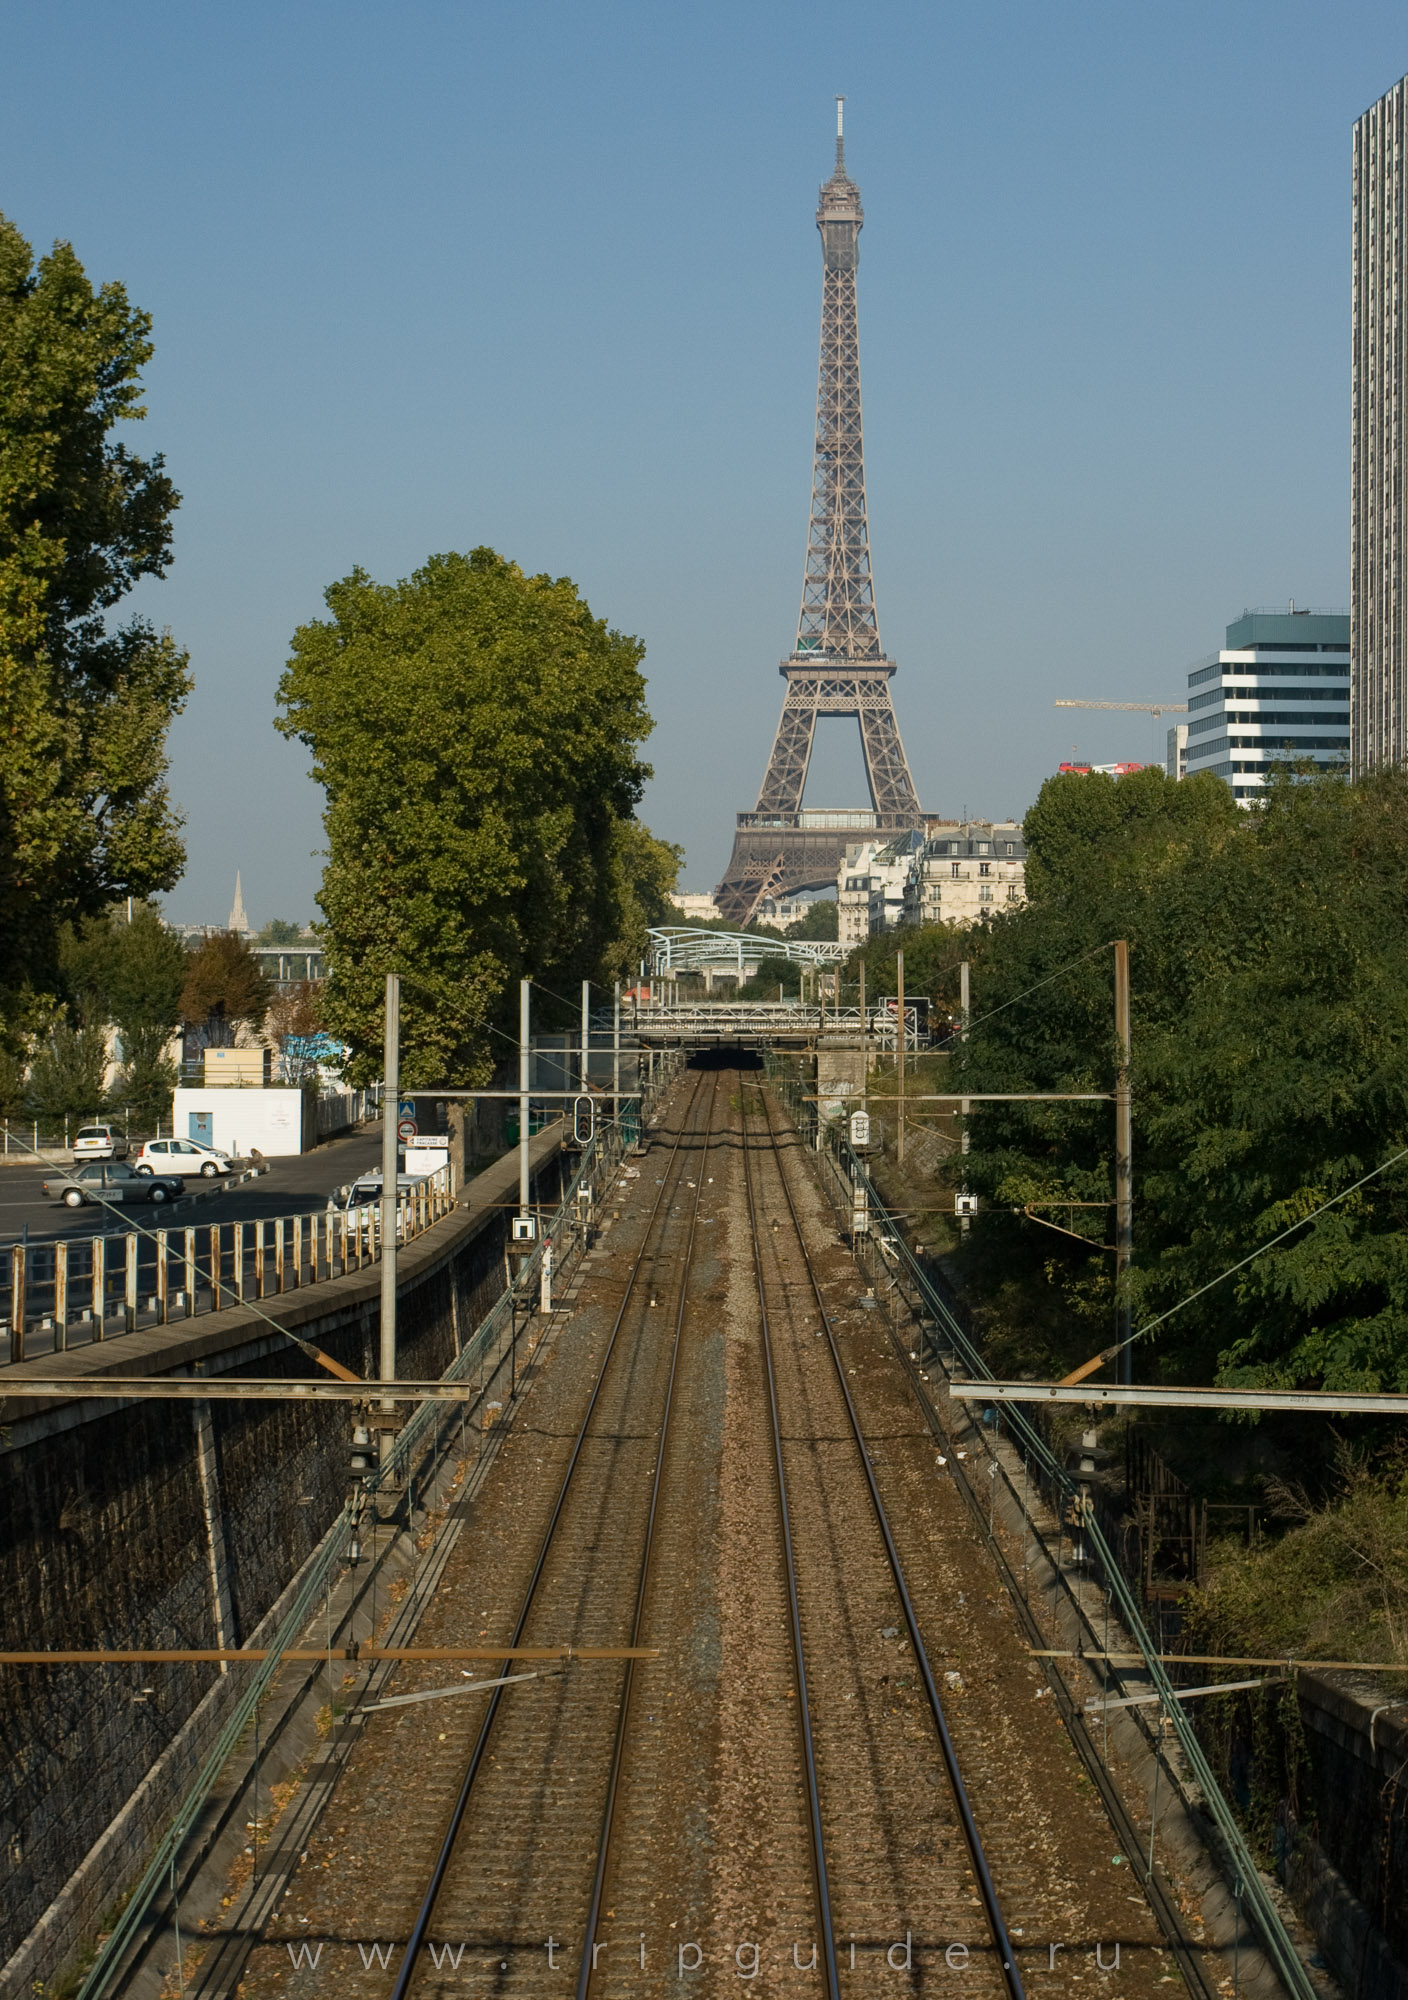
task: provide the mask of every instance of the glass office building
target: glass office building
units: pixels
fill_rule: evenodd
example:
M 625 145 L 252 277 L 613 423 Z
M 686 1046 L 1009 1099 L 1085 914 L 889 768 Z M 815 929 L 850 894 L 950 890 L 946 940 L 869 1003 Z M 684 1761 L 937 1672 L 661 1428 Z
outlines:
M 1250 805 L 1261 795 L 1269 769 L 1277 762 L 1305 760 L 1322 769 L 1347 769 L 1349 753 L 1350 620 L 1348 613 L 1295 611 L 1283 613 L 1250 610 L 1226 628 L 1226 647 L 1190 671 L 1185 775 L 1208 771 L 1228 782 L 1239 801 Z

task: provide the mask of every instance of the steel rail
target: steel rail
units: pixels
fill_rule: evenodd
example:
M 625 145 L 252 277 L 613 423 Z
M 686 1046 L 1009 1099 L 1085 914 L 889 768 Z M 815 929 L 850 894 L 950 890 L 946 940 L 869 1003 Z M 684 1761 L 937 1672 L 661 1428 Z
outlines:
M 767 1381 L 782 1544 L 787 1584 L 790 1631 L 798 1698 L 797 1707 L 799 1733 L 806 1776 L 813 1882 L 825 1953 L 825 1977 L 828 2000 L 840 2000 L 840 1986 L 812 1728 L 789 1505 L 782 1447 L 781 1430 L 761 1249 L 761 1238 L 750 1152 L 746 1087 L 740 1093 L 743 1162 Z
M 622 1300 L 607 1340 L 598 1372 L 522 1603 L 510 1644 L 514 1650 L 520 1645 L 568 1497 L 628 1307 L 651 1246 L 655 1225 L 678 1183 L 672 1177 L 687 1133 L 697 1129 L 690 1123 L 703 1089 L 702 1076 L 693 1094 L 671 1151 L 661 1188 L 650 1211 L 641 1248 L 631 1266 Z M 504 1691 L 500 1685 L 491 1696 L 428 1886 L 409 1938 L 392 1993 L 392 2000 L 406 1999 L 462 1823 L 487 1750 Z
M 1303 2000 L 1316 2000 L 1315 1991 L 1277 1908 L 1268 1895 L 1236 1821 L 1167 1674 L 1163 1658 L 1146 1631 L 1138 1605 L 1096 1520 L 1085 1523 L 1112 1594 L 1112 1606 L 1141 1650 L 1138 1663 L 1165 1695 L 1164 1717 L 1170 1719 L 1217 1840 L 1210 1848 L 1229 1889 L 1239 1888 L 1267 1960 L 1286 1992 Z M 970 1335 L 921 1266 L 901 1232 L 896 1234 L 903 1265 L 919 1296 L 942 1324 L 973 1378 L 982 1378 L 986 1364 Z M 1050 1480 L 1058 1494 L 1074 1501 L 1077 1488 L 1018 1405 L 1012 1415 L 1013 1440 L 1023 1457 L 1035 1463 L 1039 1478 Z M 854 1180 L 865 1188 L 872 1214 L 886 1219 L 890 1213 L 862 1161 L 842 1142 L 832 1161 L 849 1208 L 851 1191 L 838 1162 L 849 1152 Z M 1078 1593 L 1067 1590 L 1065 1602 L 1091 1640 L 1086 1657 L 1098 1657 L 1101 1639 Z M 1028 1529 L 1058 1581 L 1060 1568 L 1039 1526 L 1029 1517 Z M 993 1456 L 1014 1502 L 1025 1510 L 1025 1502 L 1000 1458 Z M 1152 1755 L 1164 1759 L 1159 1738 L 1141 1717 L 1140 1724 Z M 1166 1760 L 1163 1767 L 1175 1785 L 1180 1782 Z M 964 1478 L 958 1487 L 977 1506 Z M 974 1425 L 969 1434 L 985 1435 Z
M 671 1419 L 688 1290 L 700 1210 L 706 1179 L 703 1168 L 707 1160 L 717 1101 L 719 1071 L 715 1069 L 700 1164 L 681 1273 L 670 1366 L 641 1561 L 630 1642 L 633 1653 L 628 1659 L 620 1703 L 581 1959 L 576 1988 L 576 2000 L 587 2000 L 594 1968 L 596 1930 L 603 1901 L 629 1724 L 637 1656 L 641 1656 L 641 1637 L 652 1568 L 655 1528 Z
M 1138 1828 L 1090 1731 L 1098 1712 L 1084 1713 L 1059 1670 L 1048 1673 L 1048 1683 L 1070 1739 L 1099 1796 L 1117 1840 L 1146 1896 L 1190 1994 L 1205 2000 L 1218 2000 L 1217 1989 L 1206 1968 L 1202 1949 L 1185 1926 L 1176 1898 L 1146 1858 L 1146 1837 Z M 1032 1658 L 1119 1658 L 1136 1665 L 1144 1664 L 1143 1655 L 1103 1655 L 1056 1651 L 1044 1648 L 1045 1633 L 1023 1592 L 998 1534 L 990 1527 L 981 1502 L 966 1472 L 951 1464 L 955 1484 L 981 1540 L 985 1543 L 1026 1638 Z M 889 1326 L 892 1349 L 908 1377 L 934 1440 L 953 1449 L 953 1437 L 962 1432 L 950 1432 L 894 1324 Z M 1036 1540 L 1054 1571 L 1055 1564 L 1048 1545 L 1038 1530 Z M 1234 1665 L 1284 1665 L 1284 1661 L 1229 1661 Z M 965 1412 L 969 1437 L 976 1429 L 971 1414 Z M 1013 1498 L 1018 1498 L 1009 1478 L 1008 1489 Z
M 778 1175 L 844 1401 L 874 1511 L 931 1710 L 943 1758 L 990 1931 L 1010 2000 L 1025 2000 L 1025 1990 L 961 1772 L 936 1683 L 852 1396 L 794 1202 L 766 1093 L 762 1091 L 763 1117 L 778 1170 Z

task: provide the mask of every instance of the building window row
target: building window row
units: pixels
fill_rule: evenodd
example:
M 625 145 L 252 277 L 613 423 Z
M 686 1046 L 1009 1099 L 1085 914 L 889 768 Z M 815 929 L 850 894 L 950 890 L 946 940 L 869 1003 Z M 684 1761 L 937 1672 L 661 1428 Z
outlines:
M 1232 725 L 1247 725 L 1258 724 L 1270 727 L 1305 725 L 1333 726 L 1337 725 L 1349 726 L 1349 710 L 1329 712 L 1302 712 L 1259 710 L 1228 710 L 1225 720 Z
M 1350 696 L 1348 682 L 1342 680 L 1340 685 L 1326 689 L 1292 688 L 1263 688 L 1252 686 L 1226 686 L 1222 691 L 1223 699 L 1230 701 L 1240 700 L 1310 702 L 1346 702 Z
M 1256 662 L 1227 662 L 1222 664 L 1221 673 L 1224 680 L 1259 679 L 1326 678 L 1344 681 L 1348 679 L 1350 670 L 1347 662 L 1334 664 L 1287 662 L 1263 665 Z
M 1235 749 L 1263 749 L 1273 757 L 1284 750 L 1349 750 L 1349 737 L 1311 736 L 1293 736 L 1275 739 L 1256 737 L 1228 737 L 1226 746 Z

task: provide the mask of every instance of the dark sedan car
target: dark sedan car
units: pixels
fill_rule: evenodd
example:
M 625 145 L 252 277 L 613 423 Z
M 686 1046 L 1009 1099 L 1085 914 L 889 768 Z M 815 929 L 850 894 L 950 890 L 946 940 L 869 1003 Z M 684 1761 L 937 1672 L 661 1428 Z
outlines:
M 67 1205 L 74 1208 L 96 1201 L 118 1204 L 145 1202 L 160 1204 L 177 1199 L 186 1192 L 184 1181 L 176 1177 L 140 1173 L 123 1162 L 88 1162 L 44 1181 L 43 1190 L 46 1197 L 60 1199 Z

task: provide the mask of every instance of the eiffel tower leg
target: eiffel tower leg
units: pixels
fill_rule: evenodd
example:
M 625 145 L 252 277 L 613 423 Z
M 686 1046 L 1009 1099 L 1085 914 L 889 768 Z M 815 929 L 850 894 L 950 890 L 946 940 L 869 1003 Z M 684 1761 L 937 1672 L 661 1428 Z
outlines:
M 784 702 L 757 803 L 756 811 L 794 813 L 800 810 L 814 738 L 816 707 L 811 698 L 794 699 L 790 688 Z
M 848 845 L 872 835 L 856 830 L 746 824 L 754 816 L 745 814 L 735 834 L 732 854 L 725 875 L 713 894 L 721 916 L 730 924 L 742 926 L 764 892 L 780 898 L 801 891 L 833 888 Z
M 882 821 L 918 824 L 921 812 L 887 687 L 879 700 L 864 699 L 858 708 L 863 749 L 870 791 L 878 816 Z

